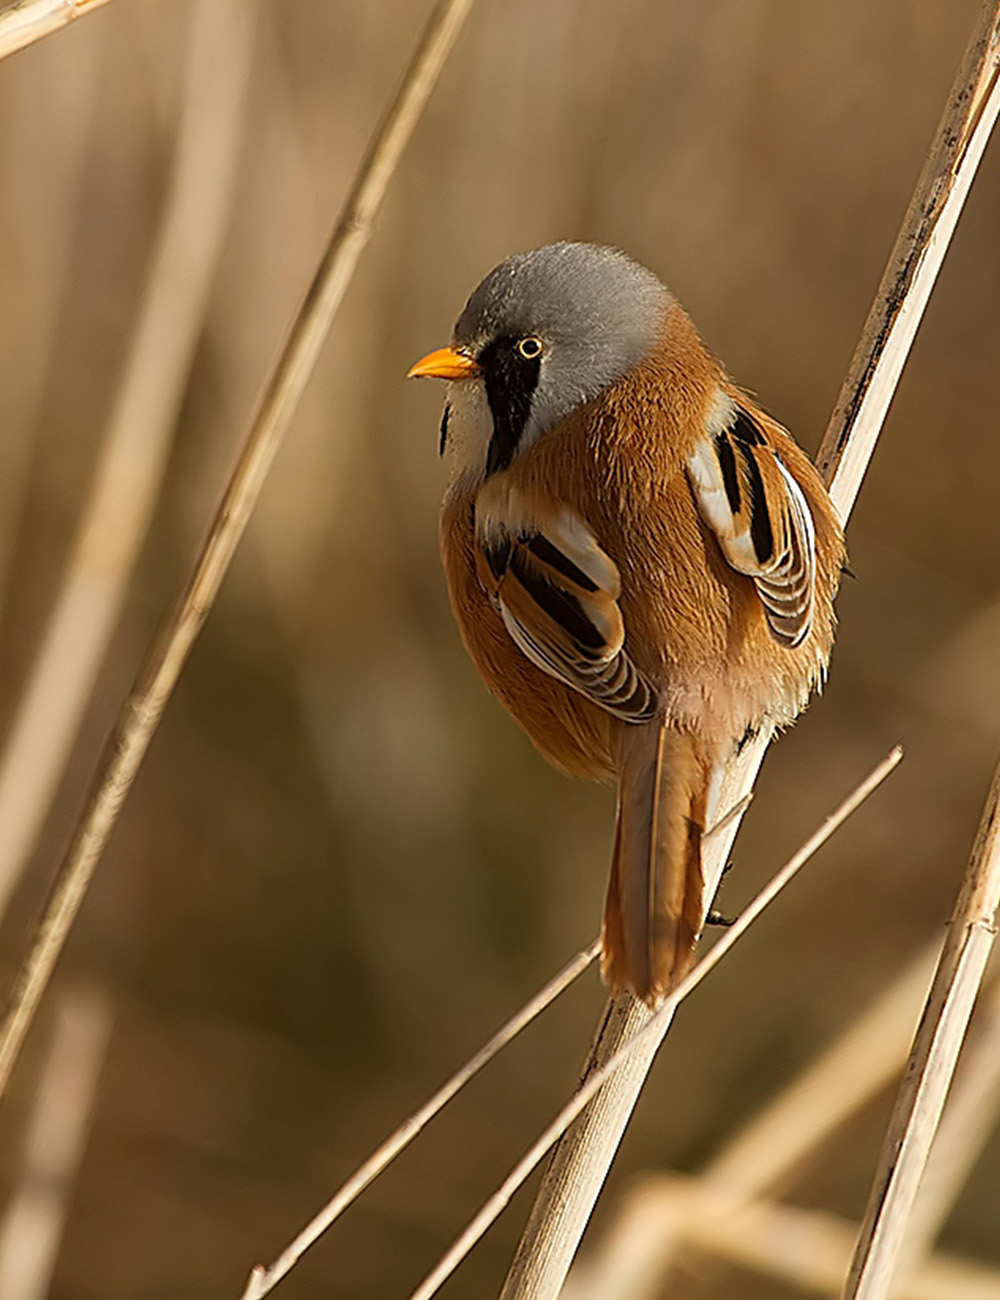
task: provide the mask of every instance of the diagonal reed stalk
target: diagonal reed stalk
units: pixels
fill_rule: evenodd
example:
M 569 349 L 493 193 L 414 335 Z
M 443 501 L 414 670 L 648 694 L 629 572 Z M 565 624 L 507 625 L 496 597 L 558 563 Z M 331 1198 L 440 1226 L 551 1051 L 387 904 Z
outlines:
M 124 802 L 193 645 L 211 609 L 262 488 L 275 455 L 300 400 L 332 320 L 370 236 L 375 217 L 395 169 L 474 0 L 440 0 L 432 12 L 397 95 L 371 141 L 328 244 L 269 379 L 208 532 L 180 597 L 154 638 L 107 743 L 83 811 L 61 863 L 29 953 L 19 973 L 0 1027 L 0 1096 L 5 1089 L 24 1038 Z
M 571 1099 L 479 1211 L 412 1295 L 409 1300 L 430 1300 L 497 1217 L 544 1156 L 606 1084 L 626 1067 L 635 1054 L 644 1058 L 650 1043 L 658 1045 L 678 1006 L 733 947 L 751 925 L 812 856 L 900 763 L 903 751 L 898 745 L 865 777 L 756 896 L 728 930 L 666 997 L 658 1009 L 650 1014 L 645 1025 L 608 1058 L 590 1072 Z M 250 1293 L 243 1300 L 257 1300 L 256 1294 Z
M 98 9 L 109 0 L 19 0 L 0 11 L 0 60 L 60 29 L 75 19 Z
M 902 1282 L 930 1252 L 1000 1118 L 1000 979 L 996 978 L 996 949 L 984 982 L 984 993 L 989 984 L 988 994 L 977 1009 L 976 1017 L 964 1046 L 930 1156 L 910 1216 L 897 1273 Z
M 986 0 L 963 59 L 819 453 L 818 463 L 843 522 L 849 517 L 916 332 L 996 118 L 1000 4 Z M 607 1083 L 553 1153 L 506 1280 L 500 1300 L 554 1300 L 560 1290 L 670 1018 L 663 1019 L 658 1037 L 652 1036 Z M 649 1009 L 628 994 L 608 1001 L 585 1070 L 585 1081 L 649 1023 Z M 725 775 L 719 807 L 731 807 L 751 787 L 771 737 L 765 732 L 738 757 Z M 706 857 L 706 912 L 728 857 L 730 843 L 718 843 Z
M 348 1178 L 270 1266 L 257 1266 L 251 1274 L 242 1300 L 254 1300 L 268 1293 L 298 1262 L 302 1256 L 471 1079 L 539 1015 L 595 961 L 600 951 L 600 940 L 596 939 L 592 944 L 575 955 L 517 1011 L 421 1106 L 394 1129 L 389 1135 Z M 743 814 L 751 799 L 750 794 L 706 832 L 705 841 L 725 832 L 730 823 Z
M 143 298 L 92 487 L 58 593 L 0 756 L 0 918 L 18 882 L 63 772 L 126 595 L 127 587 L 153 514 L 230 215 L 232 195 L 245 122 L 245 96 L 252 54 L 253 5 L 244 0 L 199 0 L 192 10 L 186 85 L 168 199 L 157 236 Z
M 889 1124 L 869 1200 L 843 1295 L 845 1300 L 888 1300 L 904 1244 L 911 1214 L 996 934 L 996 913 L 1000 903 L 1000 768 L 998 764 L 931 988 Z
M 918 1016 L 935 967 L 939 946 L 937 940 L 926 946 L 851 1025 L 739 1131 L 729 1138 L 696 1178 L 700 1200 L 732 1214 L 783 1189 L 805 1163 L 863 1106 L 895 1080 L 908 1056 Z M 676 1254 L 689 1240 L 687 1202 L 672 1195 L 657 1196 L 652 1189 L 670 1184 L 673 1175 L 657 1175 L 630 1192 L 597 1250 L 572 1268 L 562 1295 L 571 1300 L 650 1300 L 662 1294 Z M 845 1273 L 849 1247 L 837 1280 L 838 1288 Z
M 586 969 L 594 962 L 600 952 L 600 940 L 595 940 L 590 946 L 577 954 L 541 989 L 500 1027 L 498 1031 L 417 1110 L 401 1123 L 351 1175 L 278 1257 L 268 1267 L 256 1266 L 249 1279 L 242 1300 L 260 1300 L 296 1265 L 302 1256 L 353 1202 L 467 1083 Z

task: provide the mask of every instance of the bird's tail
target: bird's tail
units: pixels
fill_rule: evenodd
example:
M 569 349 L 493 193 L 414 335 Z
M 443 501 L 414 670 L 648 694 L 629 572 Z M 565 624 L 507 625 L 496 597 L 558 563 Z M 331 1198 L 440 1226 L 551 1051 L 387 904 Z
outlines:
M 623 727 L 620 733 L 617 830 L 602 933 L 602 972 L 615 991 L 627 988 L 652 1006 L 688 971 L 703 921 L 704 891 L 701 851 L 711 767 L 696 737 L 659 722 Z

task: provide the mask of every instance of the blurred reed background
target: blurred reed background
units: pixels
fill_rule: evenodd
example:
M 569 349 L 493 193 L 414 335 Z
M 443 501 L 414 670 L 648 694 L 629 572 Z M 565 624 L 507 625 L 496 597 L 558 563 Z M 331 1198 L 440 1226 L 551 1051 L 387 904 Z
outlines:
M 49 1294 L 70 1300 L 237 1296 L 251 1262 L 272 1256 L 374 1143 L 597 928 L 612 833 L 612 795 L 552 773 L 481 686 L 451 626 L 436 547 L 438 391 L 402 381 L 411 360 L 444 341 L 470 287 L 506 253 L 567 236 L 618 244 L 664 276 L 738 379 L 815 451 L 978 8 L 973 0 L 697 0 L 481 0 L 418 129 L 254 523 L 139 779 L 0 1116 L 0 1176 L 14 1208 L 29 1169 L 66 1189 L 49 1222 L 59 1248 Z M 148 636 L 182 579 L 258 390 L 371 130 L 398 78 L 428 8 L 423 0 L 120 0 L 0 67 L 0 723 L 8 744 L 117 427 L 138 424 L 151 441 L 124 455 L 121 516 L 103 520 L 66 629 L 101 666 L 68 764 L 0 930 L 4 974 L 15 968 L 101 745 Z M 901 739 L 906 765 L 683 1010 L 645 1093 L 595 1220 L 596 1238 L 637 1170 L 697 1168 L 944 926 L 1000 745 L 1000 238 L 1000 145 L 985 159 L 854 516 L 838 646 L 827 693 L 770 754 L 721 901 L 735 911 L 877 756 Z M 403 1297 L 572 1087 L 604 995 L 592 973 L 476 1083 L 322 1241 L 284 1286 L 291 1297 Z M 795 1202 L 860 1217 L 889 1102 L 887 1094 L 796 1184 Z M 26 1136 L 47 1061 L 58 1056 L 66 1021 L 92 1026 L 70 1105 L 86 1116 L 55 1174 Z M 944 1233 L 945 1246 L 1000 1265 L 1000 1140 L 991 1142 Z M 487 1296 L 497 1289 L 528 1205 L 523 1195 L 444 1293 Z M 670 1296 L 780 1298 L 778 1283 L 688 1261 Z M 100 587 L 134 533 L 139 556 L 120 610 Z M 102 599 L 112 637 L 104 657 L 88 617 Z M 248 13 L 255 25 L 248 76 L 242 70 Z M 184 144 L 209 167 L 183 173 Z

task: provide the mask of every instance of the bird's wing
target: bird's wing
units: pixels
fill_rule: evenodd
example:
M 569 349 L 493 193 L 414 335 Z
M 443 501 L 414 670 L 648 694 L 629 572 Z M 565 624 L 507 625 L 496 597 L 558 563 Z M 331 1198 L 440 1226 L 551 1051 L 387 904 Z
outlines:
M 806 638 L 812 625 L 816 576 L 815 531 L 811 510 L 801 487 L 785 465 L 764 428 L 739 405 L 734 405 L 731 418 L 722 429 L 703 436 L 687 463 L 687 471 L 702 518 L 714 534 L 729 565 L 754 581 L 772 636 L 781 645 L 793 649 Z
M 476 565 L 480 580 L 493 600 L 508 631 L 522 652 L 540 669 L 579 692 L 615 716 L 631 722 L 649 721 L 659 708 L 656 691 L 635 666 L 624 648 L 625 630 L 619 605 L 620 581 L 617 566 L 599 546 L 586 524 L 570 510 L 561 507 L 532 511 L 530 519 L 489 519 L 477 533 Z

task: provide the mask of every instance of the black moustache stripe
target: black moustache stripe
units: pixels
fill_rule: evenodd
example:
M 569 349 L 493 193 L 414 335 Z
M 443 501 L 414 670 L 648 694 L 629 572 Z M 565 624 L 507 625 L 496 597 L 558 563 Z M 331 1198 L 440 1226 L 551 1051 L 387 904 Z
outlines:
M 539 380 L 541 364 L 540 358 L 523 358 L 517 350 L 517 340 L 509 336 L 492 341 L 476 358 L 483 373 L 494 428 L 488 451 L 486 472 L 489 476 L 509 466 L 516 455 L 530 414 L 532 397 Z

